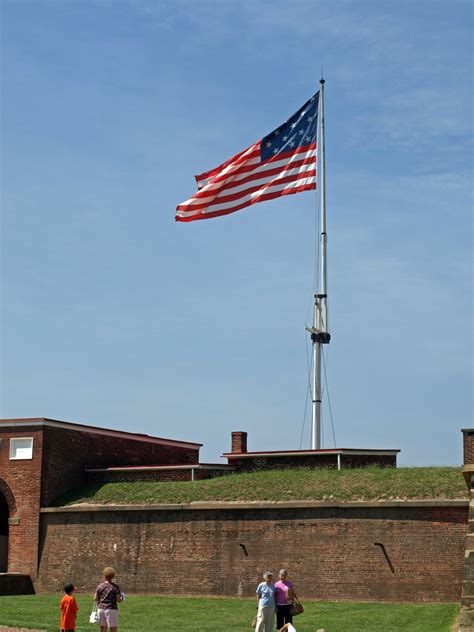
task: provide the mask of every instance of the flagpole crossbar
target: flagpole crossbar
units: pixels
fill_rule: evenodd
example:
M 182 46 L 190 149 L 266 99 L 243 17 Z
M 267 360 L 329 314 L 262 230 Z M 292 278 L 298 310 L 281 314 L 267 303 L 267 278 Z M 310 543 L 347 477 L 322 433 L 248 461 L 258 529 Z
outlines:
M 329 344 L 331 336 L 328 332 L 311 332 L 311 340 L 320 344 Z
M 306 331 L 307 331 L 311 334 L 311 338 L 312 342 L 318 342 L 321 344 L 329 344 L 331 337 L 329 332 L 325 332 L 318 329 L 314 327 L 305 327 Z

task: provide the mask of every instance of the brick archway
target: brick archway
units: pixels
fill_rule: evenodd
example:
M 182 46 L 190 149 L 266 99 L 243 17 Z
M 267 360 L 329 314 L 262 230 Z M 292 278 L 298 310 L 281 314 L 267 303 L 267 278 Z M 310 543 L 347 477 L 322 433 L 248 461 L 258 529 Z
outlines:
M 4 497 L 9 509 L 10 516 L 15 513 L 17 509 L 14 495 L 7 483 L 0 477 L 0 492 Z
M 8 571 L 9 535 L 9 519 L 16 510 L 16 506 L 15 499 L 11 490 L 7 483 L 2 479 L 0 479 L 0 573 L 5 573 Z

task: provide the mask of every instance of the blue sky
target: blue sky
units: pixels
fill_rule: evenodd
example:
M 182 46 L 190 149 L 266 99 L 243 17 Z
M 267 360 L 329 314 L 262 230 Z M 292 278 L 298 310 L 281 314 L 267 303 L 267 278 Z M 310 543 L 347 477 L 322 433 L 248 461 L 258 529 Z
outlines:
M 329 303 L 332 337 L 327 364 L 330 397 L 338 447 L 401 448 L 400 464 L 459 464 L 462 458 L 460 428 L 472 426 L 472 150 L 472 4 L 467 1 L 246 1 L 208 2 L 128 0 L 67 2 L 2 0 L 2 368 L 1 417 L 45 416 L 203 442 L 202 461 L 213 461 L 230 448 L 231 430 L 249 431 L 249 449 L 289 449 L 309 446 L 309 417 L 303 427 L 308 375 L 306 325 L 313 287 L 315 194 L 309 192 L 257 205 L 224 218 L 186 224 L 174 223 L 174 208 L 194 192 L 193 174 L 210 169 L 271 131 L 296 111 L 317 88 L 322 64 L 326 80 L 327 192 L 329 244 Z M 325 448 L 333 446 L 326 396 L 323 431 Z

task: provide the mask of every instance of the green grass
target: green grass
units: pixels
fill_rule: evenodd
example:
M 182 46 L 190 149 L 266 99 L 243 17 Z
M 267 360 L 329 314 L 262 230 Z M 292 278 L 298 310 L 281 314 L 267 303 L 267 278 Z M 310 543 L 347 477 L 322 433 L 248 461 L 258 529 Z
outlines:
M 170 630 L 174 632 L 214 632 L 221 630 L 228 632 L 240 632 L 251 629 L 250 624 L 255 612 L 254 600 L 188 598 L 149 596 L 128 596 L 120 610 L 119 629 L 125 632 L 134 632 Z M 399 604 L 324 602 L 304 602 L 305 612 L 296 618 L 295 623 L 298 632 L 314 632 L 318 628 L 326 628 L 327 632 L 449 632 L 458 610 L 457 604 Z M 32 595 L 34 596 L 0 597 L 0 625 L 28 627 L 57 632 L 59 628 L 59 595 Z M 99 629 L 87 623 L 93 599 L 86 595 L 77 595 L 79 610 L 76 631 L 83 632 Z
M 189 482 L 153 482 L 109 483 L 102 485 L 93 485 L 80 488 L 55 501 L 56 505 L 83 503 L 107 504 L 188 503 L 198 501 L 274 501 L 297 500 L 346 501 L 355 500 L 434 499 L 468 499 L 467 489 L 460 468 L 451 467 L 387 468 L 372 467 L 363 469 L 329 470 L 300 469 L 294 470 L 276 470 L 230 475 L 208 480 Z

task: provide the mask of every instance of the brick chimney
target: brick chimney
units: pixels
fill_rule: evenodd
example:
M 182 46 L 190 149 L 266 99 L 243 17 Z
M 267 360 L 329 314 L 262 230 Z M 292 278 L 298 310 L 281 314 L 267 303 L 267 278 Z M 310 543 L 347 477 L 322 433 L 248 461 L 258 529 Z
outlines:
M 231 453 L 247 453 L 247 432 L 241 431 L 236 431 L 232 433 L 232 442 Z

